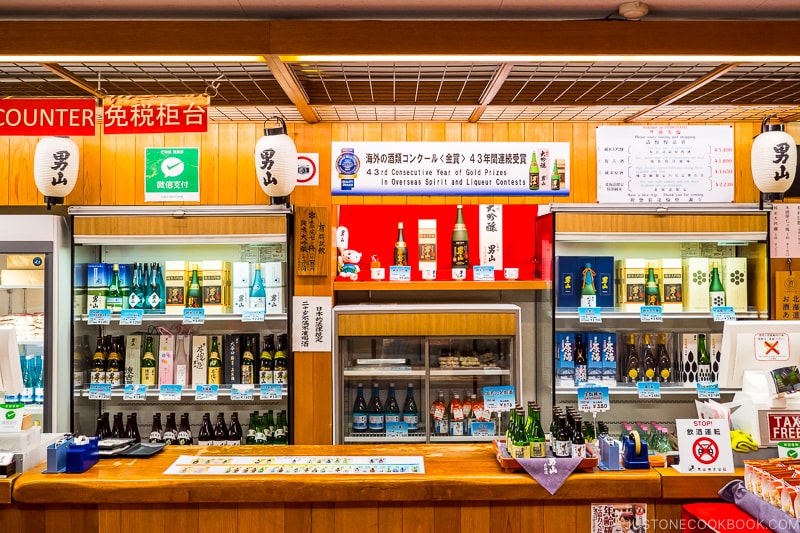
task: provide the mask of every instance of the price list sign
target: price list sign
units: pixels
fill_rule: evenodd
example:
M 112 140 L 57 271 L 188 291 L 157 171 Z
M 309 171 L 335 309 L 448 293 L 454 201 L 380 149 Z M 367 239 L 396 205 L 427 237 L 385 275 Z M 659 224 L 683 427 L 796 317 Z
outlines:
M 731 203 L 734 198 L 734 147 L 733 127 L 729 125 L 698 125 L 694 126 L 598 126 L 596 136 L 597 158 L 597 202 L 602 203 L 699 203 L 708 202 Z

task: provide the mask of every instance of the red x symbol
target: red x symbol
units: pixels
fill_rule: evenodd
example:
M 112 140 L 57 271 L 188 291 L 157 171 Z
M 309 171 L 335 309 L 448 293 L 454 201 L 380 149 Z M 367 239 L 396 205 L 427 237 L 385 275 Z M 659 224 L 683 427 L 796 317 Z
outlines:
M 777 348 L 779 341 L 775 341 L 774 343 L 770 343 L 766 341 L 764 341 L 764 343 L 767 348 L 766 354 L 764 355 L 769 354 L 774 351 L 776 355 L 780 355 L 779 350 L 778 352 Z

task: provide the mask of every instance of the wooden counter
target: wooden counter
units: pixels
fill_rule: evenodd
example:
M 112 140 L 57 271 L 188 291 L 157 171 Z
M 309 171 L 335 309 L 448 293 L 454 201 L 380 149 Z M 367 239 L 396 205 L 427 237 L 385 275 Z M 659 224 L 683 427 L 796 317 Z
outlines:
M 18 519 L 33 524 L 31 531 L 63 533 L 66 519 L 74 532 L 140 531 L 150 533 L 183 531 L 233 532 L 280 531 L 288 533 L 345 532 L 371 533 L 386 532 L 517 532 L 530 531 L 565 532 L 590 531 L 591 502 L 641 502 L 653 506 L 662 493 L 661 477 L 655 470 L 574 473 L 553 497 L 525 473 L 505 473 L 496 461 L 490 444 L 470 445 L 371 445 L 210 448 L 172 447 L 150 459 L 104 459 L 83 474 L 41 474 L 38 466 L 20 477 L 13 486 Z M 180 455 L 422 455 L 425 462 L 425 474 L 383 475 L 272 475 L 232 476 L 163 475 L 164 470 Z
M 657 504 L 657 512 L 658 520 L 655 524 L 659 530 L 680 531 L 680 528 L 668 527 L 680 524 L 681 514 L 681 506 L 692 501 L 714 500 L 719 501 L 719 491 L 730 481 L 744 479 L 744 468 L 736 468 L 734 474 L 682 474 L 673 468 L 660 468 L 656 470 L 662 478 L 662 491 L 661 498 Z
M 0 504 L 7 504 L 11 503 L 12 499 L 12 489 L 14 482 L 21 474 L 15 474 L 7 478 L 0 478 Z

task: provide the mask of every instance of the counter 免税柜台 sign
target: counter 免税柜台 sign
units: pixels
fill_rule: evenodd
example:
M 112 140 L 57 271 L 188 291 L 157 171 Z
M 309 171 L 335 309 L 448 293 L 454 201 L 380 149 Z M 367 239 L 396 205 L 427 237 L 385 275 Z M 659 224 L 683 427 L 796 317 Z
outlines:
M 563 142 L 332 142 L 331 195 L 338 196 L 400 195 L 407 196 L 570 196 L 570 145 Z
M 185 133 L 197 132 L 202 133 L 207 132 L 207 111 L 209 100 L 208 95 L 180 95 L 174 96 L 152 95 L 142 96 L 110 96 L 103 99 L 103 133 L 109 134 Z
M 708 202 L 731 203 L 734 198 L 734 150 L 733 127 L 729 125 L 695 125 L 691 126 L 597 126 L 596 131 L 597 182 L 597 203 L 701 203 Z
M 0 135 L 19 136 L 94 136 L 96 132 L 96 105 L 94 98 L 10 98 L 0 100 Z

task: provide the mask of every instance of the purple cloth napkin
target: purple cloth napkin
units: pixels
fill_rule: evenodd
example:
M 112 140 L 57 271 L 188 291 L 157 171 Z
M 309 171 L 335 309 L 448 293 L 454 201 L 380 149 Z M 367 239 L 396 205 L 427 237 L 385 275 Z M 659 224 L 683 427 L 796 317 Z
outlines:
M 557 491 L 564 482 L 583 460 L 582 458 L 557 458 L 549 456 L 545 458 L 522 459 L 518 458 L 516 460 L 524 470 L 552 495 Z M 501 452 L 505 457 L 510 457 L 504 443 L 500 443 L 501 448 Z
M 800 520 L 793 518 L 775 506 L 761 499 L 747 490 L 742 480 L 734 480 L 725 485 L 718 493 L 723 500 L 733 503 L 756 519 L 762 525 L 777 533 L 800 533 Z

